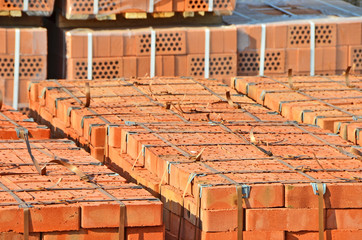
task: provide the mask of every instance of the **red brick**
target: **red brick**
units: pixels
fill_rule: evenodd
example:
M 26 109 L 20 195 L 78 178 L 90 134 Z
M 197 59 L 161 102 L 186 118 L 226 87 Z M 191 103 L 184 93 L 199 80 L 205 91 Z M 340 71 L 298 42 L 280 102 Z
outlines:
M 318 230 L 318 209 L 294 209 L 277 208 L 273 209 L 246 209 L 246 230 L 274 231 L 280 230 L 295 231 L 314 231 Z
M 43 233 L 43 240 L 97 240 L 101 239 L 114 240 L 118 240 L 119 238 L 118 232 L 118 228 L 105 228 L 103 229 L 87 229 L 89 230 L 82 229 L 79 231 L 61 232 Z M 157 227 L 150 227 L 130 228 L 126 228 L 126 240 L 164 240 L 164 226 L 159 226 Z
M 6 232 L 1 232 L 0 235 L 0 240 L 23 240 L 24 238 L 23 234 L 22 233 Z M 29 240 L 41 240 L 40 238 L 40 234 L 38 233 L 31 233 L 29 236 Z
M 332 210 L 327 210 L 327 217 L 326 228 L 328 229 L 349 230 L 357 230 L 361 229 L 362 223 L 362 209 L 330 209 Z
M 248 209 L 249 208 L 261 208 L 280 207 L 284 206 L 284 186 L 280 184 L 263 184 L 261 185 L 255 185 L 251 186 L 249 199 L 246 199 Z M 203 188 L 202 193 L 202 201 L 201 205 L 203 209 L 222 209 L 237 208 L 237 202 L 236 187 L 232 186 L 233 187 L 209 187 Z
M 92 205 L 81 206 L 82 212 L 81 220 L 81 224 L 82 228 L 104 228 L 115 227 L 119 226 L 119 205 L 115 204 L 98 204 Z M 126 221 L 125 223 L 127 227 L 140 226 L 155 226 L 162 225 L 162 205 L 160 201 L 158 205 L 154 203 L 150 204 L 146 202 L 133 202 L 135 203 L 126 204 Z
M 359 208 L 362 204 L 362 199 L 356 196 L 362 196 L 362 191 L 361 184 L 355 183 L 341 183 L 337 184 L 327 184 L 326 192 L 324 196 L 324 204 L 325 208 Z M 301 184 L 299 185 L 286 185 L 285 190 L 285 206 L 289 208 L 318 208 L 318 196 L 314 194 L 311 184 Z

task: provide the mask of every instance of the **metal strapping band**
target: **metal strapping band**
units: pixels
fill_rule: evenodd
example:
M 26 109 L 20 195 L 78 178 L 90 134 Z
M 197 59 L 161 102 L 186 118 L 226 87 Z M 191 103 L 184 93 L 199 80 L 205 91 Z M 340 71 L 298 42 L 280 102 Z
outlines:
M 45 174 L 44 169 L 41 169 L 38 162 L 35 158 L 32 153 L 30 144 L 29 142 L 28 129 L 27 129 L 23 127 L 18 127 L 15 129 L 17 132 L 17 134 L 19 138 L 24 140 L 25 141 L 28 153 L 37 171 L 40 175 L 44 175 Z
M 320 182 L 316 182 L 318 183 L 312 183 L 314 194 L 318 195 L 318 213 L 319 231 L 319 240 L 324 240 L 324 232 L 325 228 L 324 223 L 324 196 L 326 189 L 326 185 Z

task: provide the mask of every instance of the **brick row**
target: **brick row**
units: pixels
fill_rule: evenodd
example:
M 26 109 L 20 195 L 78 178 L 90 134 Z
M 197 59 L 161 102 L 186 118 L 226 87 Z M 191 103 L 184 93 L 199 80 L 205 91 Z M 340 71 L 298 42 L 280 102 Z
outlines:
M 359 136 L 362 125 L 360 121 L 361 115 L 361 78 L 358 76 L 348 76 L 348 80 L 342 76 L 331 76 L 329 77 L 293 77 L 290 81 L 287 77 L 265 78 L 253 77 L 237 78 L 233 81 L 238 91 L 247 95 L 259 103 L 280 113 L 288 119 L 304 123 L 317 125 L 323 128 L 340 135 L 345 139 L 360 145 L 360 140 Z
M 236 45 L 237 37 L 236 28 L 231 26 L 225 26 L 221 27 L 209 27 L 209 47 L 205 46 L 206 42 L 207 29 L 199 27 L 178 27 L 156 28 L 152 29 L 148 28 L 125 30 L 91 30 L 81 29 L 65 30 L 59 29 L 64 40 L 63 53 L 57 53 L 62 59 L 62 63 L 65 67 L 63 71 L 57 75 L 67 79 L 87 79 L 89 74 L 88 69 L 89 66 L 88 61 L 92 61 L 91 63 L 92 69 L 91 73 L 93 79 L 102 79 L 106 78 L 113 79 L 124 77 L 139 77 L 150 76 L 151 72 L 151 63 L 152 59 L 151 54 L 151 32 L 155 31 L 155 56 L 154 61 L 155 67 L 154 71 L 156 76 L 186 76 L 205 77 L 205 55 L 207 50 L 209 54 L 209 78 L 227 79 L 232 76 L 236 76 Z M 91 60 L 88 59 L 89 50 L 92 52 Z M 87 46 L 90 42 L 93 46 Z
M 125 1 L 99 1 L 97 8 L 92 1 L 86 1 L 80 2 L 76 0 L 67 0 L 62 8 L 64 15 L 69 19 L 75 19 L 80 18 L 84 19 L 97 17 L 99 15 L 110 15 L 130 13 L 153 13 L 157 15 L 157 13 L 191 12 L 215 12 L 223 14 L 229 14 L 235 8 L 235 0 L 226 0 L 214 1 L 212 6 L 209 6 L 210 2 L 205 0 L 166 0 L 162 0 L 150 2 L 145 0 L 133 1 L 129 0 Z
M 361 73 L 362 66 L 360 62 L 362 42 L 361 32 L 362 27 L 360 19 L 337 19 L 333 20 L 314 20 L 315 30 L 315 62 L 314 66 L 316 75 L 332 75 L 342 73 L 348 66 L 352 66 L 354 73 Z M 311 25 L 309 20 L 287 22 L 283 21 L 265 24 L 265 42 L 264 75 L 282 75 L 286 73 L 288 69 L 292 68 L 295 74 L 306 76 L 310 75 L 311 65 Z M 262 24 L 243 24 L 237 25 L 238 37 L 238 53 L 237 74 L 240 76 L 252 76 L 259 75 L 262 34 Z
M 0 119 L 1 123 L 0 128 L 0 140 L 14 140 L 19 139 L 19 133 L 16 131 L 20 128 L 25 128 L 28 130 L 29 138 L 34 139 L 50 139 L 50 130 L 47 126 L 43 125 L 39 125 L 33 121 L 35 119 L 29 118 L 23 114 L 17 111 L 15 111 L 11 108 L 5 105 L 0 109 Z

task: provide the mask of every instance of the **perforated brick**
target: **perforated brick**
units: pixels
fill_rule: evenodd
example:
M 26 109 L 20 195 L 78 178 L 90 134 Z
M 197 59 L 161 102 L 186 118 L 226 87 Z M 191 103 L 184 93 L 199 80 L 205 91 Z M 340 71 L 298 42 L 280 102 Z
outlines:
M 356 47 L 351 47 L 350 53 L 351 59 L 351 63 L 353 66 L 355 70 L 362 70 L 362 46 L 354 46 Z
M 288 26 L 288 43 L 289 47 L 310 47 L 310 25 L 296 25 L 292 26 Z M 315 29 L 315 40 L 316 46 L 334 46 L 336 43 L 336 24 L 316 24 Z
M 208 6 L 209 1 L 207 0 L 186 0 L 185 3 L 185 10 L 188 11 L 208 11 Z M 213 3 L 213 9 L 216 10 L 233 10 L 233 7 L 235 3 L 234 0 L 214 0 Z
M 35 80 L 46 79 L 46 56 L 20 56 L 19 67 L 19 78 L 24 79 Z M 6 55 L 0 55 L 0 78 L 9 79 L 14 79 L 14 56 Z
M 113 60 L 108 58 L 106 59 L 93 59 L 93 71 L 92 75 L 94 79 L 111 79 L 118 78 L 122 77 L 123 73 L 123 64 L 122 60 L 118 58 Z M 70 59 L 68 68 L 71 72 L 68 72 L 68 79 L 87 79 L 88 67 L 87 59 Z
M 28 7 L 28 11 L 52 11 L 54 1 L 52 0 L 29 0 Z M 2 10 L 22 10 L 23 8 L 23 1 L 21 0 L 3 0 L 1 5 L 0 8 Z
M 72 14 L 93 14 L 94 12 L 94 5 L 92 1 L 86 0 L 72 0 L 71 2 L 72 10 L 71 8 Z M 119 12 L 119 11 L 121 7 L 121 1 L 109 0 L 99 0 L 98 8 L 99 6 L 98 14 L 109 14 Z
M 210 78 L 220 78 L 230 76 L 234 76 L 236 73 L 236 56 L 232 54 L 211 54 L 210 59 L 210 63 L 209 72 Z M 203 55 L 188 55 L 188 75 L 195 77 L 204 77 L 204 69 L 205 59 Z
M 186 53 L 185 38 L 185 32 L 179 31 L 167 31 L 162 32 L 156 32 L 156 55 L 167 55 L 184 54 Z M 147 33 L 145 34 L 141 34 L 136 36 L 137 40 L 137 46 L 138 48 L 137 53 L 140 55 L 150 55 L 151 49 L 151 33 Z
M 243 51 L 238 54 L 237 71 L 237 75 L 257 75 L 259 71 L 260 57 L 258 52 L 254 51 Z M 266 73 L 281 73 L 285 72 L 285 50 L 266 50 L 265 56 L 264 71 Z

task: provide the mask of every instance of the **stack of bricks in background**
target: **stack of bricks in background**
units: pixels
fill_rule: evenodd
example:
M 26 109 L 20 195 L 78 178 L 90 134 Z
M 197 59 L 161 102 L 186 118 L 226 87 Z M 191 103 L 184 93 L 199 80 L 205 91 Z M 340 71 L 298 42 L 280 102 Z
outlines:
M 327 131 L 314 126 L 287 122 L 281 117 L 217 81 L 186 78 L 156 78 L 109 81 L 89 80 L 91 99 L 86 97 L 85 81 L 49 81 L 32 84 L 30 88 L 31 108 L 44 120 L 81 143 L 90 147 L 93 154 L 99 159 L 114 167 L 121 168 L 124 175 L 136 180 L 161 197 L 164 204 L 164 219 L 166 227 L 166 239 L 240 239 L 242 233 L 246 239 L 313 239 L 318 237 L 318 230 L 330 239 L 358 239 L 362 237 L 361 224 L 362 215 L 361 188 L 361 162 L 353 150 L 356 146 Z M 323 194 L 324 205 L 318 204 L 318 197 L 314 192 Z M 90 106 L 83 106 L 90 99 Z M 318 222 L 319 214 L 323 221 Z
M 310 21 L 283 22 L 261 25 L 241 25 L 237 26 L 238 32 L 238 75 L 259 75 L 261 64 L 265 64 L 262 74 L 269 75 L 284 75 L 290 67 L 296 75 L 330 75 L 342 73 L 348 66 L 352 66 L 354 73 L 362 73 L 362 22 L 361 18 L 355 19 L 349 19 L 316 20 Z M 264 62 L 259 61 L 261 54 L 265 54 Z M 315 47 L 311 46 L 311 39 L 315 38 Z M 263 26 L 265 32 L 265 36 L 263 39 Z M 314 53 L 314 61 L 310 60 Z M 314 36 L 312 29 L 315 27 Z M 264 39 L 264 47 L 261 45 Z
M 0 16 L 13 16 L 18 17 L 22 16 L 22 12 L 23 12 L 30 16 L 49 16 L 52 14 L 54 6 L 54 0 L 26 0 L 22 1 L 16 0 L 0 0 Z
M 289 119 L 304 123 L 318 125 L 323 128 L 339 134 L 345 139 L 357 144 L 362 145 L 362 120 L 361 122 L 362 114 L 362 77 L 348 76 L 309 77 L 294 77 L 291 79 L 280 77 L 269 78 L 252 77 L 236 78 L 233 82 L 236 90 L 248 96 L 257 102 L 273 110 L 278 112 Z
M 47 37 L 46 29 L 42 28 L 0 28 L 0 90 L 2 90 L 4 94 L 4 103 L 12 106 L 15 108 L 28 106 L 27 88 L 29 81 L 42 80 L 46 79 L 47 73 Z
M 353 70 L 358 73 L 362 70 L 359 53 L 362 44 L 361 21 L 362 9 L 340 0 L 320 1 L 312 0 L 290 1 L 272 1 L 239 1 L 232 16 L 223 16 L 224 23 L 237 25 L 238 31 L 238 75 L 282 75 L 287 72 L 287 69 L 292 68 L 295 74 L 302 75 L 310 75 L 319 74 L 328 75 L 340 73 L 349 65 L 354 64 Z M 311 59 L 311 54 L 315 54 L 314 65 Z M 314 46 L 311 45 L 311 40 L 315 37 Z M 265 61 L 260 61 L 261 56 Z
M 44 134 L 38 135 L 39 130 L 33 124 L 19 120 L 25 118 L 18 112 L 11 111 L 6 106 L 0 113 L 1 120 L 14 125 L 12 127 L 8 125 L 6 131 L 24 134 L 28 132 L 32 139 L 28 140 L 16 140 L 12 134 L 5 135 L 1 134 L 0 144 L 2 159 L 1 163 L 0 192 L 1 205 L 0 210 L 0 238 L 6 240 L 23 239 L 40 240 L 63 239 L 117 239 L 140 240 L 164 240 L 164 227 L 162 221 L 162 203 L 141 187 L 130 183 L 104 166 L 99 165 L 97 160 L 69 140 L 59 139 L 46 139 L 46 132 L 49 136 L 49 130 L 42 130 Z M 42 168 L 39 172 L 34 161 Z M 25 141 L 29 142 L 30 152 Z M 126 232 L 120 238 L 122 231 Z
M 68 79 L 112 79 L 124 77 L 167 76 L 188 76 L 203 77 L 207 75 L 211 78 L 228 79 L 236 74 L 236 27 L 221 26 L 223 27 L 197 28 L 174 28 L 168 27 L 151 29 L 111 30 L 87 30 L 83 29 L 63 30 L 64 45 L 62 55 L 57 57 L 64 66 L 61 76 Z M 205 67 L 208 63 L 209 70 L 205 72 Z M 209 55 L 209 62 L 204 60 Z M 155 40 L 151 41 L 153 33 Z M 154 55 L 152 51 L 154 46 Z
M 113 15 L 121 13 L 126 13 L 130 14 L 134 13 L 139 14 L 144 14 L 141 16 L 147 17 L 146 13 L 152 13 L 156 16 L 162 16 L 158 13 L 191 12 L 213 12 L 221 14 L 230 14 L 233 9 L 234 9 L 236 0 L 217 0 L 213 1 L 205 0 L 137 0 L 139 1 L 129 0 L 118 1 L 110 0 L 104 0 L 97 2 L 87 0 L 83 1 L 77 0 L 62 0 L 62 5 L 63 15 L 70 19 L 86 19 L 94 17 L 99 17 Z M 164 16 L 171 16 L 169 13 Z

